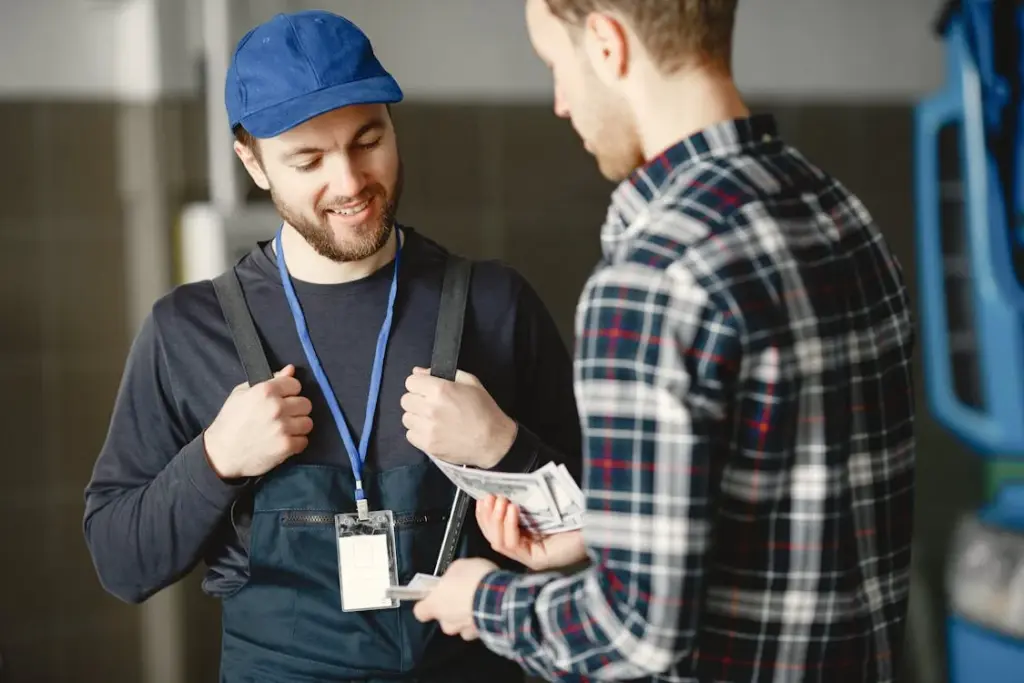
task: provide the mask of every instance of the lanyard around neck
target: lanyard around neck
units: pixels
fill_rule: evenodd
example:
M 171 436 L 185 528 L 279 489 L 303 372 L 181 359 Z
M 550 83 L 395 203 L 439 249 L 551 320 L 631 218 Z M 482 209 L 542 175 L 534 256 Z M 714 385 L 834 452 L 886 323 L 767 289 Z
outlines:
M 324 371 L 311 341 L 303 312 L 286 266 L 280 229 L 275 239 L 277 262 L 286 296 L 306 358 L 330 410 L 349 457 L 356 483 L 355 497 L 361 514 L 367 509 L 362 479 L 363 466 L 365 461 L 382 379 L 384 357 L 391 329 L 398 282 L 399 265 L 402 248 L 401 234 L 396 234 L 396 248 L 393 274 L 385 318 L 379 333 L 371 374 L 369 392 L 360 442 L 357 449 L 336 396 Z

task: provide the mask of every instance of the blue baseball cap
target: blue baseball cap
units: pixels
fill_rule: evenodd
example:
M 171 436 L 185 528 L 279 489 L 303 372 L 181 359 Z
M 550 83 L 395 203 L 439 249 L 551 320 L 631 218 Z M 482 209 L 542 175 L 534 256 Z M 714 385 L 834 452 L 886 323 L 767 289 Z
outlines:
M 376 57 L 368 37 L 351 21 L 330 12 L 314 10 L 278 15 L 251 30 L 239 41 L 227 73 L 225 88 L 225 101 L 231 129 L 240 124 L 257 139 L 273 137 L 321 114 L 350 105 L 401 102 L 403 93 L 395 79 L 385 70 Z

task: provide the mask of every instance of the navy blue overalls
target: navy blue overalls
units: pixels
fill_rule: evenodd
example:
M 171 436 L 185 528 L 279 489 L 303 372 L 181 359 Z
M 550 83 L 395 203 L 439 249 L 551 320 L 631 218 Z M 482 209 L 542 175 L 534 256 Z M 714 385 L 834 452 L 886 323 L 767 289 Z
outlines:
M 337 683 L 347 681 L 415 681 L 419 683 L 510 683 L 524 680 L 518 666 L 487 651 L 482 645 L 443 635 L 435 623 L 422 624 L 414 618 L 409 602 L 396 609 L 346 613 L 341 608 L 334 514 L 355 511 L 355 479 L 351 468 L 287 462 L 258 480 L 232 509 L 232 523 L 247 551 L 226 546 L 217 563 L 219 573 L 206 579 L 221 582 L 223 617 L 221 683 Z M 399 584 L 407 584 L 416 572 L 433 573 L 456 490 L 429 460 L 418 464 L 368 475 L 362 486 L 373 508 L 393 511 Z M 218 295 L 250 384 L 269 379 L 272 375 L 233 269 L 214 280 Z M 456 358 L 441 358 L 446 352 L 457 357 L 465 299 L 453 294 L 448 279 L 459 259 L 450 256 L 442 297 L 432 367 L 442 363 L 454 370 Z M 457 555 L 491 555 L 479 535 L 461 535 Z M 232 579 L 234 567 L 241 578 Z

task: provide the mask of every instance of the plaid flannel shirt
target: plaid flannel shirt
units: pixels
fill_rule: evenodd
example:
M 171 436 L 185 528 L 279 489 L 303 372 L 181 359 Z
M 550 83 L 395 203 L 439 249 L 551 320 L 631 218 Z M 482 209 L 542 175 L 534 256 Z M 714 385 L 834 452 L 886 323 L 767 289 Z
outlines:
M 492 572 L 474 596 L 474 618 L 486 646 L 547 680 L 630 680 L 707 682 L 890 682 L 897 679 L 908 597 L 914 466 L 911 311 L 900 268 L 866 209 L 845 188 L 782 141 L 770 116 L 716 124 L 668 149 L 617 187 L 602 233 L 603 258 L 584 289 L 577 313 L 576 390 L 585 442 L 583 487 L 587 502 L 584 536 L 591 566 L 575 574 Z

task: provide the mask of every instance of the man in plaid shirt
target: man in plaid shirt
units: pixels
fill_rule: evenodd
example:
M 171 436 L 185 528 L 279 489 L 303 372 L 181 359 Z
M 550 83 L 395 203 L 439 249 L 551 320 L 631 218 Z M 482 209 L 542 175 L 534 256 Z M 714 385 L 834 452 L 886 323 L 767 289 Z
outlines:
M 527 19 L 534 48 L 554 72 L 556 113 L 570 119 L 606 176 L 620 181 L 601 234 L 603 257 L 582 294 L 577 315 L 576 390 L 585 442 L 586 528 L 537 540 L 519 532 L 516 509 L 503 500 L 478 502 L 476 515 L 493 546 L 537 571 L 587 560 L 590 566 L 572 574 L 546 571 L 517 576 L 480 559 L 457 561 L 415 612 L 421 620 L 436 619 L 447 633 L 482 639 L 488 647 L 548 680 L 634 680 L 700 682 L 891 682 L 899 673 L 908 596 L 914 477 L 911 311 L 899 266 L 865 207 L 839 183 L 781 140 L 770 117 L 750 115 L 732 82 L 729 60 L 736 0 L 527 0 Z

